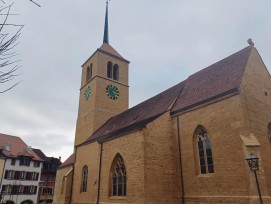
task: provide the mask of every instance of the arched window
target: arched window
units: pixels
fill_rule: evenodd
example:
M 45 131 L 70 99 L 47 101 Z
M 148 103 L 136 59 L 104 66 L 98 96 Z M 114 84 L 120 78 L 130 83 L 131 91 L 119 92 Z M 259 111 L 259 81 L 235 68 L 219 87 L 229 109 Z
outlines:
M 113 67 L 113 78 L 114 80 L 118 80 L 119 78 L 119 67 L 116 63 Z
M 124 162 L 122 158 L 119 154 L 117 154 L 112 164 L 111 169 L 110 175 L 111 177 L 111 196 L 126 196 L 126 170 Z
M 87 67 L 86 81 L 87 83 L 92 77 L 92 64 L 89 64 L 91 65 Z
M 195 143 L 196 148 L 198 157 L 199 168 L 199 172 L 202 174 L 214 173 L 214 168 L 212 155 L 211 142 L 208 134 L 205 128 L 201 126 L 198 126 L 196 130 L 194 135 L 195 139 Z
M 82 183 L 81 192 L 87 192 L 87 186 L 88 172 L 88 167 L 86 166 L 84 166 L 82 170 Z
M 271 142 L 271 123 L 269 123 L 268 126 L 268 137 L 270 144 Z
M 107 76 L 108 78 L 112 78 L 112 70 L 113 66 L 112 62 L 108 62 L 107 65 Z

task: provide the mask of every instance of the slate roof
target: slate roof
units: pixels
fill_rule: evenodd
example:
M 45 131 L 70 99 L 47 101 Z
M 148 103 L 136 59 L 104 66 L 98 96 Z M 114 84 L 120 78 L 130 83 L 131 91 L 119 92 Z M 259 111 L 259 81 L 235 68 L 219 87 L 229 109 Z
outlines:
M 26 156 L 38 161 L 42 161 L 42 159 L 32 150 L 28 151 L 27 148 L 28 147 L 27 145 L 20 137 L 8 135 L 0 133 L 0 144 L 2 148 L 2 153 L 7 157 L 16 158 L 22 156 Z M 9 146 L 10 148 L 10 150 L 6 150 L 8 149 L 3 147 L 5 146 Z
M 65 160 L 66 161 L 62 163 L 58 168 L 59 169 L 67 167 L 72 165 L 75 161 L 75 155 L 73 152 L 72 156 L 71 154 L 69 158 Z
M 249 46 L 216 63 L 190 76 L 184 81 L 161 93 L 111 118 L 95 132 L 83 143 L 78 146 L 83 145 L 95 141 L 99 142 L 112 139 L 114 138 L 145 127 L 149 123 L 171 108 L 171 115 L 177 114 L 207 103 L 221 98 L 231 94 L 238 93 L 242 78 L 250 53 L 254 46 Z

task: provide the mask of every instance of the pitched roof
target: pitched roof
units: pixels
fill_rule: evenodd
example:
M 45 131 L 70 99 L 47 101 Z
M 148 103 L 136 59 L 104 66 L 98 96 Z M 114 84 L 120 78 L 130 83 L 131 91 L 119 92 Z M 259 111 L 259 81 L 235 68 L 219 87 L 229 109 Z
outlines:
M 171 113 L 174 114 L 185 111 L 195 107 L 209 102 L 233 93 L 238 93 L 241 82 L 242 77 L 247 64 L 248 59 L 253 46 L 249 46 L 245 48 L 216 63 L 188 77 L 188 79 L 186 80 L 184 88 L 172 108 Z
M 3 154 L 7 157 L 18 158 L 16 157 L 23 156 L 31 157 L 35 160 L 41 161 L 42 159 L 32 150 L 30 148 L 29 150 L 27 145 L 20 137 L 3 134 L 0 133 L 0 146 L 1 144 Z
M 106 54 L 110 55 L 117 58 L 121 60 L 129 63 L 129 61 L 128 61 L 121 56 L 112 46 L 106 43 L 103 43 L 101 47 L 96 50 Z
M 101 140 L 111 139 L 112 137 L 116 137 L 126 133 L 140 129 L 146 126 L 150 122 L 168 110 L 175 100 L 182 89 L 184 85 L 184 81 L 159 94 L 121 113 L 115 116 L 110 119 L 100 128 L 90 136 L 84 144 L 98 139 Z
M 59 168 L 64 168 L 68 166 L 70 166 L 75 163 L 75 155 L 74 152 L 71 156 L 70 154 L 70 157 L 63 162 L 58 168 L 61 169 Z
M 219 100 L 222 98 L 231 94 L 235 94 L 239 93 L 239 88 L 241 84 L 241 81 L 251 50 L 254 49 L 253 46 L 249 46 L 214 64 L 190 76 L 184 81 L 161 93 L 111 118 L 87 139 L 84 143 L 79 145 L 83 145 L 93 141 L 102 141 L 109 140 L 114 138 L 145 127 L 149 123 L 170 109 L 172 115 L 180 113 L 215 100 Z
M 41 159 L 45 161 L 47 158 L 47 156 L 39 149 L 33 149 L 33 150 Z

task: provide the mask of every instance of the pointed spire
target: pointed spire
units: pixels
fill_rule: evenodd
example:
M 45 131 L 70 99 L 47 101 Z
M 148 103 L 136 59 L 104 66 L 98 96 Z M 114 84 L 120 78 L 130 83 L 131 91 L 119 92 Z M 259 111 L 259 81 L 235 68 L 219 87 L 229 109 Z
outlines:
M 105 43 L 109 44 L 109 38 L 108 23 L 108 0 L 106 2 L 106 8 L 105 21 L 104 30 L 104 34 L 103 43 Z

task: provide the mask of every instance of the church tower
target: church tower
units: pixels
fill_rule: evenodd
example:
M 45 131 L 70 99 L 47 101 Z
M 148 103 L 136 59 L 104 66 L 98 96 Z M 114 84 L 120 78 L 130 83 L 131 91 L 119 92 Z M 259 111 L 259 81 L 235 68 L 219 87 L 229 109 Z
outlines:
M 75 145 L 81 144 L 83 142 L 95 131 L 111 117 L 128 109 L 129 86 L 128 85 L 128 74 L 129 62 L 120 55 L 109 43 L 108 16 L 108 1 L 106 7 L 104 34 L 103 42 L 102 46 L 95 51 L 82 66 L 82 72 L 79 105 L 75 139 Z

